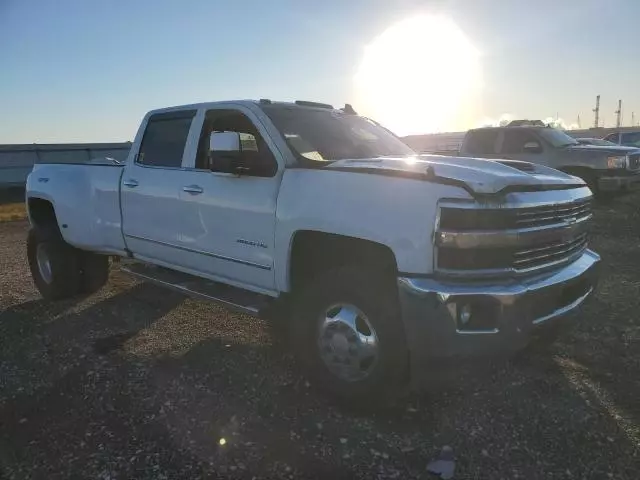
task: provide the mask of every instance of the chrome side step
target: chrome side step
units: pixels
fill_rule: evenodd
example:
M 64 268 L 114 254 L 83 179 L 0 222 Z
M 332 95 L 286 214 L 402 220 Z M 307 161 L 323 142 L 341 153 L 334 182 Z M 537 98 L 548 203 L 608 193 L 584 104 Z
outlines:
M 240 313 L 256 316 L 272 301 L 271 297 L 251 292 L 235 287 L 157 266 L 137 262 L 122 260 L 120 270 L 144 281 L 174 290 L 189 296 L 214 302 Z

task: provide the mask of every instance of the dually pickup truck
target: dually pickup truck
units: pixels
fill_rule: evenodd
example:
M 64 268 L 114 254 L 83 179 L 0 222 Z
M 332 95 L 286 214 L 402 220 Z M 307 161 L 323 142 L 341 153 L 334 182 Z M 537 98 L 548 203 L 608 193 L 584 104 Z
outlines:
M 456 155 L 476 157 L 520 160 L 548 166 L 582 178 L 596 196 L 602 196 L 625 192 L 640 188 L 640 149 L 615 145 L 603 146 L 582 144 L 562 131 L 543 124 L 539 121 L 516 120 L 503 127 L 490 127 L 474 129 L 467 132 L 460 150 Z
M 88 164 L 37 164 L 28 178 L 26 199 L 31 227 L 27 243 L 29 264 L 37 288 L 46 299 L 57 299 L 97 291 L 107 280 L 112 257 L 120 257 L 119 268 L 142 279 L 223 304 L 246 313 L 286 320 L 289 341 L 311 380 L 341 400 L 371 402 L 389 399 L 414 383 L 435 362 L 518 351 L 571 319 L 596 286 L 599 256 L 587 248 L 592 192 L 580 179 L 543 166 L 523 162 L 418 155 L 381 125 L 358 114 L 348 105 L 341 109 L 314 102 L 281 103 L 264 100 L 196 104 L 152 111 L 144 117 L 125 164 L 110 160 Z

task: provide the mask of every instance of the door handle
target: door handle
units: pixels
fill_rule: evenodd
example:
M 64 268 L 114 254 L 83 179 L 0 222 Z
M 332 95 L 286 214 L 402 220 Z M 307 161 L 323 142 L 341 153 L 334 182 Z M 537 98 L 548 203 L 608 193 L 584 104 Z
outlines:
M 123 181 L 123 185 L 128 186 L 126 187 L 134 188 L 138 186 L 139 185 L 137 181 L 133 179 L 131 179 Z
M 203 193 L 203 188 L 197 185 L 188 185 L 190 186 L 185 186 L 183 187 L 183 191 L 189 193 L 193 195 L 195 195 Z

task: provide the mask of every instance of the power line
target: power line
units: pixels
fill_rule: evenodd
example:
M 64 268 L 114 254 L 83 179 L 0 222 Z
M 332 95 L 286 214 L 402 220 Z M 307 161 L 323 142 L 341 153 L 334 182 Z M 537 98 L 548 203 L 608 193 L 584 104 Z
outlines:
M 600 102 L 600 95 L 597 95 L 596 100 L 596 105 L 593 111 L 595 115 L 594 122 L 594 128 L 598 128 L 599 126 L 599 122 Z

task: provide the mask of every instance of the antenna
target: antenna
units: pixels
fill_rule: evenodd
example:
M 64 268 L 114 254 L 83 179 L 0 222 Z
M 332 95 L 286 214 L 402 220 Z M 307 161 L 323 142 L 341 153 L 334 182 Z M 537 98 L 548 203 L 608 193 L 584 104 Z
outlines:
M 614 112 L 616 115 L 616 128 L 620 128 L 621 124 L 622 103 L 622 100 L 619 100 L 618 103 L 618 109 Z
M 596 105 L 593 111 L 595 115 L 594 124 L 594 128 L 598 128 L 599 126 L 599 122 L 600 102 L 600 95 L 597 95 L 596 100 Z

